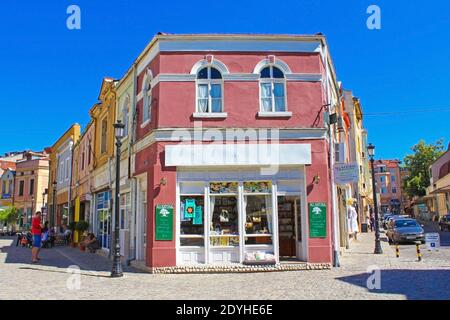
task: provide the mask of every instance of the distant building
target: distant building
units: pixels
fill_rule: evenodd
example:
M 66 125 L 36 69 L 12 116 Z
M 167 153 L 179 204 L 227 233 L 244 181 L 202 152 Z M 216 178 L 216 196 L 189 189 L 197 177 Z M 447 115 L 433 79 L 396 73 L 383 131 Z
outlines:
M 376 160 L 374 164 L 375 171 L 376 187 L 377 191 L 380 195 L 380 212 L 386 213 L 387 212 L 401 213 L 404 209 L 403 198 L 401 173 L 399 160 Z
M 29 227 L 31 223 L 31 219 L 34 212 L 41 211 L 43 206 L 45 206 L 45 195 L 48 184 L 49 161 L 48 156 L 45 152 L 32 152 L 30 151 L 25 154 L 23 159 L 17 162 L 16 169 L 16 175 L 14 187 L 14 206 L 19 210 L 19 227 Z

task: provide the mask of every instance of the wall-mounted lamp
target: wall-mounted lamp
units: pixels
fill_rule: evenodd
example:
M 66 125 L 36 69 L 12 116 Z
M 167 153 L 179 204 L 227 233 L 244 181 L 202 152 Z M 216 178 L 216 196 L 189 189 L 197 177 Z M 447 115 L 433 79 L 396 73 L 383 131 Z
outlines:
M 167 185 L 167 179 L 164 177 L 160 179 L 160 183 L 159 184 L 160 186 L 164 186 Z
M 320 181 L 320 177 L 318 172 L 313 178 L 313 182 L 314 184 L 318 184 Z

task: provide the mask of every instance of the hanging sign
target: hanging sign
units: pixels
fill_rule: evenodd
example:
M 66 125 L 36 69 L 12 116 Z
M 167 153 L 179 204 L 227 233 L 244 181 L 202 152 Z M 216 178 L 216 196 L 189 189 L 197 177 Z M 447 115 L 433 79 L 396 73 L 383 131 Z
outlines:
M 319 202 L 317 203 L 309 203 L 309 224 L 310 238 L 326 238 L 326 203 Z
M 334 166 L 334 180 L 336 184 L 343 185 L 341 184 L 357 183 L 359 180 L 359 165 L 356 162 L 354 163 L 343 164 L 337 163 Z
M 155 210 L 156 214 L 155 239 L 158 240 L 168 241 L 173 240 L 173 205 L 157 205 Z
M 202 206 L 197 206 L 195 210 L 193 221 L 193 225 L 202 225 L 203 221 L 203 213 Z
M 193 218 L 195 213 L 196 208 L 196 204 L 195 199 L 186 199 L 185 202 L 184 210 L 184 214 L 185 218 Z

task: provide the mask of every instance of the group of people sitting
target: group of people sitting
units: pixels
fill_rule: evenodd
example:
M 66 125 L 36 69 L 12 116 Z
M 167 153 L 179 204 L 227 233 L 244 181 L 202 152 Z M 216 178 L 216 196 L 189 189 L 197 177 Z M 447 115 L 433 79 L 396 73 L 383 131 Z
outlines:
M 56 239 L 61 239 L 67 244 L 70 242 L 71 231 L 67 228 L 62 227 L 59 234 L 57 235 L 54 228 L 48 228 L 48 221 L 46 221 L 41 229 L 41 243 L 40 247 L 45 248 L 54 248 Z M 83 241 L 80 242 L 80 246 L 87 248 L 90 252 L 95 253 L 99 248 L 100 250 L 100 245 L 97 239 L 93 233 L 88 233 L 83 237 Z M 23 232 L 18 234 L 16 246 L 20 245 L 24 247 L 33 247 L 33 236 L 32 232 Z
M 87 248 L 91 253 L 95 253 L 96 250 L 100 249 L 100 245 L 97 239 L 93 233 L 88 233 L 84 240 L 80 243 L 80 246 L 83 246 Z

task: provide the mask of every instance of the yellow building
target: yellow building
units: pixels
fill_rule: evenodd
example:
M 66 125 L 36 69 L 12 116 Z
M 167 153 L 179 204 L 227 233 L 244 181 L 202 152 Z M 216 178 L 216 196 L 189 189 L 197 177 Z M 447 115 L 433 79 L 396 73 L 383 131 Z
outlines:
M 67 224 L 74 219 L 73 215 L 73 211 L 71 207 L 71 189 L 70 187 L 72 175 L 72 151 L 74 145 L 78 140 L 80 136 L 80 124 L 73 124 L 52 146 L 46 149 L 50 156 L 50 174 L 48 187 L 49 193 L 48 198 L 49 208 L 50 226 L 59 227 Z
M 4 207 L 8 207 L 13 205 L 14 193 L 14 186 L 15 174 L 16 174 L 15 170 L 9 168 L 5 170 L 4 171 L 0 177 L 0 208 Z
M 91 223 L 92 230 L 100 241 L 103 249 L 109 250 L 111 242 L 112 230 L 112 199 L 111 194 L 115 170 L 114 153 L 115 141 L 113 124 L 116 122 L 116 87 L 117 81 L 110 78 L 105 78 L 102 83 L 99 98 L 99 102 L 91 108 L 90 113 L 92 120 L 95 134 L 94 141 L 94 159 L 91 190 L 92 194 L 93 208 Z
M 93 175 L 92 174 L 94 167 L 94 150 L 95 128 L 92 119 L 83 131 L 79 139 L 75 144 L 73 148 L 73 165 L 72 163 L 73 173 L 71 183 L 71 198 L 74 208 L 74 221 L 86 221 L 91 224 L 90 214 L 92 211 L 92 196 L 91 192 Z M 80 239 L 78 233 L 75 233 L 74 242 L 77 243 Z

